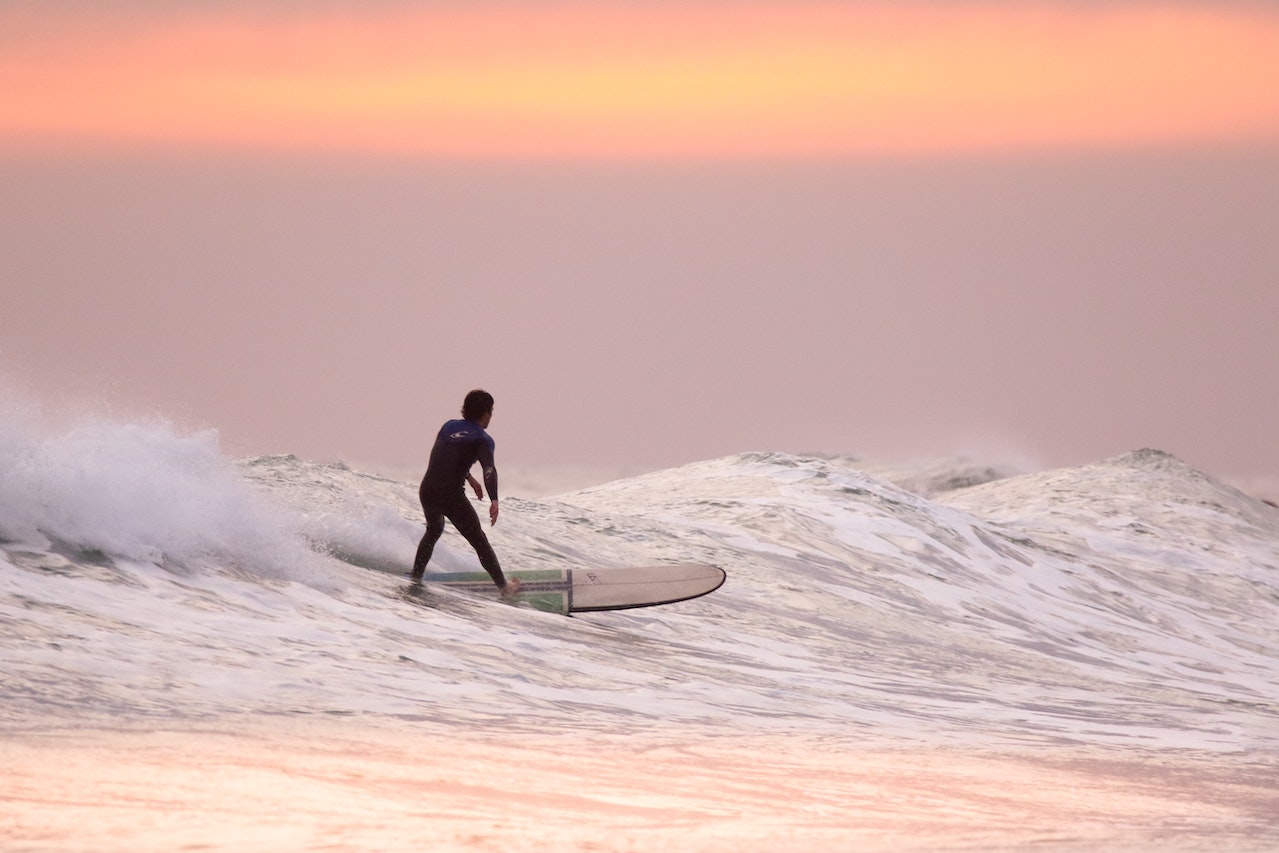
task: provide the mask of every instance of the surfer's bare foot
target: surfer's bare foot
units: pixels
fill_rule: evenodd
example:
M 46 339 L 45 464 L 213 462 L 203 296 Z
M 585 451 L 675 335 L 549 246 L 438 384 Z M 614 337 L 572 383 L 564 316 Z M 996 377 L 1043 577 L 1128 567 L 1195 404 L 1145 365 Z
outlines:
M 509 598 L 517 594 L 522 589 L 522 582 L 517 578 L 510 578 L 501 589 L 502 598 Z

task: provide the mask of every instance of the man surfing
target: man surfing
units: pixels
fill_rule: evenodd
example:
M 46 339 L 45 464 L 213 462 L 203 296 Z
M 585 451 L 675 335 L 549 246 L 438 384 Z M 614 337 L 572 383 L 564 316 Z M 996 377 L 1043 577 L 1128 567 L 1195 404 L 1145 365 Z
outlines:
M 420 581 L 444 528 L 444 519 L 448 519 L 474 549 L 481 563 L 505 598 L 518 593 L 521 584 L 518 578 L 506 579 L 474 509 L 467 499 L 464 486 L 469 482 L 479 500 L 484 494 L 481 484 L 469 472 L 478 460 L 490 500 L 489 515 L 491 524 L 496 524 L 499 513 L 498 480 L 493 457 L 495 443 L 486 431 L 491 421 L 494 401 L 491 394 L 479 389 L 467 393 L 462 408 L 462 419 L 448 421 L 440 429 L 431 452 L 427 470 L 421 483 L 419 494 L 426 520 L 426 531 L 418 546 L 411 577 Z

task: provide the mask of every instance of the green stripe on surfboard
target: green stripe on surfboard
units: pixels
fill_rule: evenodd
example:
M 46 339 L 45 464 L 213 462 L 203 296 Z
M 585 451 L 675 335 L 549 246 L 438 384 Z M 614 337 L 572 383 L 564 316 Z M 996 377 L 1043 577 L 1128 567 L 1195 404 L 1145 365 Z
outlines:
M 503 572 L 509 578 L 518 578 L 522 584 L 522 591 L 511 600 L 539 610 L 563 614 L 568 614 L 572 606 L 572 570 L 545 569 L 541 570 L 520 570 Z M 424 582 L 442 585 L 470 592 L 493 592 L 496 588 L 490 576 L 484 571 L 429 573 L 422 578 Z

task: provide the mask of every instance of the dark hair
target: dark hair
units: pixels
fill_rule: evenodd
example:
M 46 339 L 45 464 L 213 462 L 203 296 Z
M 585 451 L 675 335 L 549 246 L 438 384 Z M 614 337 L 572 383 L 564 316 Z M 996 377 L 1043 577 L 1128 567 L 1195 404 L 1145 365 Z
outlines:
M 494 399 L 492 395 L 485 391 L 477 389 L 469 392 L 465 398 L 462 409 L 462 414 L 465 419 L 475 420 L 492 411 L 494 404 Z

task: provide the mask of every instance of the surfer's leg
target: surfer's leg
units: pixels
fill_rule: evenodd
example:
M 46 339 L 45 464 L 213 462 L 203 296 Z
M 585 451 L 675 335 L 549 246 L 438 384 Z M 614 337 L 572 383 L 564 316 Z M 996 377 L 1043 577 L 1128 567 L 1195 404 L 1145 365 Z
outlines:
M 499 588 L 505 588 L 507 583 L 496 555 L 487 538 L 476 512 L 464 495 L 459 494 L 458 500 L 450 502 L 445 509 L 445 514 L 476 552 L 481 564 Z
M 432 555 L 435 544 L 443 533 L 444 527 L 444 513 L 435 509 L 425 509 L 426 521 L 426 531 L 419 544 L 415 558 L 411 577 L 415 579 L 421 578 Z

